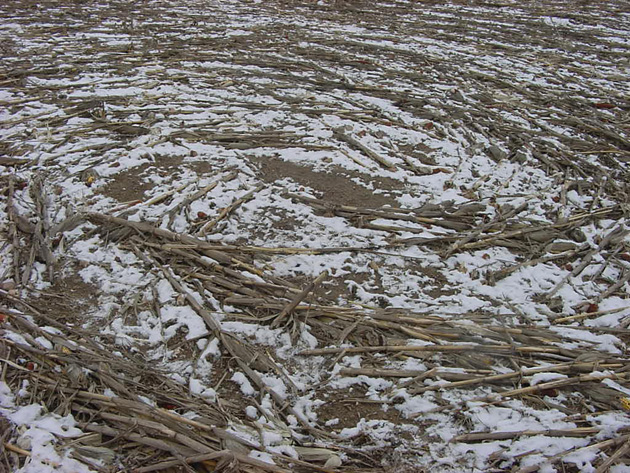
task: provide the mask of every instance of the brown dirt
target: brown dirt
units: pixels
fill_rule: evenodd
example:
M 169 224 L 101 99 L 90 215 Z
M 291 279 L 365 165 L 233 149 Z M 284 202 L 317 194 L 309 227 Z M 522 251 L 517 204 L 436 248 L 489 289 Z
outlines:
M 452 289 L 445 288 L 448 281 L 442 273 L 434 268 L 430 267 L 415 266 L 411 271 L 416 271 L 432 279 L 432 284 L 434 287 L 430 289 L 423 289 L 422 292 L 432 298 L 437 298 L 454 294 L 456 291 Z
M 401 183 L 392 179 L 384 178 L 373 178 L 339 168 L 327 173 L 317 172 L 306 166 L 299 165 L 294 163 L 272 158 L 265 159 L 257 158 L 249 158 L 259 165 L 261 179 L 266 182 L 272 183 L 279 179 L 288 177 L 297 182 L 313 189 L 319 193 L 323 202 L 332 204 L 374 208 L 388 205 L 397 206 L 396 200 L 390 195 L 375 192 L 353 182 L 351 178 L 359 178 L 367 187 L 371 181 L 377 189 L 393 192 L 400 188 Z
M 215 173 L 219 170 L 223 170 L 224 168 L 218 165 L 222 161 L 217 161 L 206 159 L 198 159 L 202 157 L 198 157 L 197 160 L 191 160 L 191 158 L 187 159 L 183 164 L 188 168 L 195 172 L 198 176 L 202 177 L 202 176 Z
M 85 283 L 78 273 L 73 273 L 62 279 L 57 279 L 53 285 L 41 294 L 34 304 L 37 309 L 44 314 L 47 315 L 61 323 L 65 323 L 69 325 L 81 325 L 89 317 L 86 317 L 98 307 L 98 289 L 90 284 Z
M 143 164 L 137 167 L 126 170 L 118 174 L 111 176 L 110 180 L 100 191 L 101 194 L 107 197 L 113 198 L 121 202 L 128 202 L 143 199 L 145 192 L 153 187 L 153 184 L 146 179 L 152 174 L 157 174 L 161 176 L 172 174 L 181 168 L 183 158 L 180 156 L 156 155 L 154 164 Z
M 101 194 L 107 197 L 113 198 L 121 202 L 128 202 L 143 199 L 144 193 L 151 188 L 151 184 L 144 182 L 141 177 L 143 171 L 147 169 L 148 165 L 142 165 L 142 166 L 125 171 L 113 176 L 109 182 L 100 191 Z
M 338 419 L 338 423 L 326 428 L 336 431 L 340 431 L 345 428 L 354 428 L 361 419 L 370 420 L 383 420 L 399 426 L 410 423 L 394 405 L 375 402 L 366 402 L 366 388 L 360 385 L 356 385 L 349 388 L 330 392 L 324 395 L 325 403 L 317 408 L 318 422 L 323 426 L 328 420 Z M 411 440 L 409 432 L 400 432 L 399 437 L 406 440 Z M 354 441 L 360 443 L 360 438 Z
M 387 291 L 383 285 L 378 266 L 371 267 L 369 272 L 364 272 L 351 274 L 347 274 L 342 277 L 330 278 L 318 292 L 318 296 L 324 297 L 328 300 L 333 301 L 341 301 L 353 302 L 353 287 L 349 287 L 348 281 L 352 281 L 361 286 L 369 282 L 375 283 L 378 289 L 370 291 L 391 296 L 398 295 L 391 291 Z M 454 294 L 455 290 L 447 287 L 447 280 L 441 272 L 429 266 L 420 266 L 409 262 L 403 268 L 404 274 L 421 275 L 432 279 L 421 287 L 416 288 L 417 294 L 423 294 L 432 298 L 437 298 Z M 308 283 L 307 277 L 291 280 L 299 286 L 303 286 Z M 375 304 L 380 303 L 376 299 Z
M 348 390 L 338 391 L 331 394 L 328 398 L 324 399 L 326 403 L 320 406 L 317 410 L 319 421 L 322 424 L 332 419 L 339 419 L 339 422 L 330 428 L 337 430 L 355 427 L 361 419 L 370 420 L 378 419 L 400 424 L 405 422 L 405 420 L 398 410 L 390 405 L 387 410 L 383 410 L 383 403 L 365 403 L 364 390 L 356 386 Z
M 238 384 L 230 380 L 234 369 L 238 370 L 238 366 L 235 361 L 223 355 L 215 361 L 212 373 L 212 379 L 211 384 L 216 389 L 218 398 L 223 405 L 232 408 L 236 407 L 243 412 L 245 407 L 255 404 L 242 393 Z
M 318 295 L 325 294 L 326 299 L 333 301 L 346 300 L 352 300 L 353 298 L 347 281 L 351 280 L 359 285 L 361 285 L 367 282 L 370 275 L 366 272 L 349 274 L 339 277 L 330 278 L 326 281 L 324 286 L 318 291 Z

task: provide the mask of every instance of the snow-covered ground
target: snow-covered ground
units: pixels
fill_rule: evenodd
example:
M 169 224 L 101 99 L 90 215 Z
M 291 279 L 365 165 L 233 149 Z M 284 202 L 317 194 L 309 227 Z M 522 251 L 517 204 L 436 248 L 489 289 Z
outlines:
M 630 68 L 630 14 L 622 1 L 592 4 L 521 2 L 267 2 L 172 0 L 137 2 L 18 1 L 0 5 L 0 166 L 2 250 L 0 264 L 4 372 L 0 388 L 0 407 L 14 429 L 6 434 L 7 464 L 24 472 L 136 469 L 158 462 L 106 445 L 96 462 L 87 461 L 83 439 L 98 415 L 84 405 L 48 403 L 37 373 L 58 373 L 64 387 L 92 393 L 112 409 L 116 398 L 134 399 L 192 420 L 205 415 L 140 388 L 139 380 L 123 372 L 105 390 L 91 358 L 82 367 L 84 378 L 68 377 L 63 365 L 89 333 L 94 346 L 124 360 L 137 359 L 183 389 L 183 394 L 222 413 L 224 434 L 214 444 L 201 435 L 187 445 L 191 453 L 228 450 L 284 468 L 367 471 L 600 471 L 610 458 L 613 472 L 624 471 L 630 424 L 627 344 L 629 332 L 630 239 L 628 235 Z M 137 431 L 112 416 L 100 420 L 128 436 Z M 158 435 L 155 426 L 143 425 L 140 435 Z M 117 436 L 93 426 L 105 442 Z

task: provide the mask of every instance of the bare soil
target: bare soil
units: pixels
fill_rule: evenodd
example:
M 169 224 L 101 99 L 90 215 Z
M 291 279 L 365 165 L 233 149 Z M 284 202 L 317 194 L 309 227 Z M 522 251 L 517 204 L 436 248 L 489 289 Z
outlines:
M 307 166 L 272 158 L 254 160 L 260 168 L 261 178 L 264 182 L 272 183 L 287 177 L 299 183 L 316 191 L 323 202 L 334 205 L 347 205 L 359 207 L 377 208 L 383 206 L 396 206 L 397 203 L 390 193 L 400 189 L 401 185 L 399 181 L 385 178 L 372 178 L 340 168 L 334 168 L 326 172 L 317 172 Z M 363 185 L 358 184 L 352 180 L 357 178 Z

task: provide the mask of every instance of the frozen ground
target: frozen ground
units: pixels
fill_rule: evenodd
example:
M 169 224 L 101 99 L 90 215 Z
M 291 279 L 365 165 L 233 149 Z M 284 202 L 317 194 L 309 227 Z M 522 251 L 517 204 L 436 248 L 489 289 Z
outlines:
M 626 2 L 528 2 L 194 1 L 18 1 L 0 5 L 0 232 L 1 356 L 0 406 L 6 467 L 26 471 L 272 471 L 630 471 L 630 388 L 628 367 L 630 251 L 628 224 L 630 137 L 630 11 Z

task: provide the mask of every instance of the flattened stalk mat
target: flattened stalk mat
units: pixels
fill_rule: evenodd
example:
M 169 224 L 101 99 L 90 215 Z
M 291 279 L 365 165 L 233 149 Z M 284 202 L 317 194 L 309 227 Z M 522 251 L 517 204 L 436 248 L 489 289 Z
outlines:
M 39 472 L 293 472 L 626 471 L 630 453 L 629 289 L 630 13 L 625 2 L 449 2 L 174 0 L 133 2 L 17 1 L 0 4 L 0 363 L 0 463 L 6 471 Z

